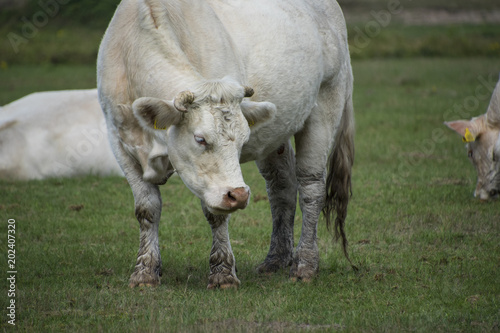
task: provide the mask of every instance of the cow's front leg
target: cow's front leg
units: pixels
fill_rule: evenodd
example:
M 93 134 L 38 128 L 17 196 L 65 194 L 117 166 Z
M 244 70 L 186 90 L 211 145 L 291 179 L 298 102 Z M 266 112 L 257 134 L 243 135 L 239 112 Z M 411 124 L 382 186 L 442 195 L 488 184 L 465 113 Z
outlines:
M 215 215 L 209 212 L 202 202 L 202 208 L 205 216 L 211 227 L 213 240 L 212 245 L 209 262 L 210 268 L 209 282 L 207 288 L 210 289 L 222 288 L 220 289 L 233 288 L 237 288 L 240 284 L 240 282 L 236 275 L 236 265 L 229 238 L 228 226 L 230 217 L 230 215 Z
M 275 272 L 292 264 L 293 249 L 294 245 L 293 233 L 297 193 L 297 184 L 295 172 L 295 155 L 290 142 L 286 142 L 264 160 L 257 161 L 257 165 L 261 174 L 266 181 L 266 186 L 271 208 L 273 226 L 269 251 L 264 261 L 257 268 L 258 273 L 270 273 Z
M 158 238 L 158 230 L 161 211 L 161 195 L 158 186 L 145 182 L 141 179 L 131 185 L 135 200 L 135 214 L 140 226 L 140 243 L 135 268 L 129 280 L 129 286 L 134 287 L 142 285 L 155 286 L 160 284 L 161 268 L 161 259 Z

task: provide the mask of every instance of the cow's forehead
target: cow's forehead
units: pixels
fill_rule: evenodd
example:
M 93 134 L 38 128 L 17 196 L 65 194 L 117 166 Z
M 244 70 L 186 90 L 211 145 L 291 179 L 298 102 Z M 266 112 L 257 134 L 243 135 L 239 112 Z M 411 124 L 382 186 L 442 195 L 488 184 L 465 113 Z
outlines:
M 227 77 L 220 80 L 209 80 L 199 83 L 192 91 L 195 97 L 195 104 L 211 103 L 230 104 L 239 104 L 244 96 L 244 88 L 235 81 Z
M 199 133 L 209 135 L 218 136 L 222 139 L 229 139 L 233 141 L 240 138 L 245 141 L 250 131 L 246 129 L 248 127 L 240 109 L 238 104 L 219 103 L 207 102 L 202 104 L 197 108 L 191 112 L 188 120 L 189 126 L 193 131 L 202 131 L 205 133 Z

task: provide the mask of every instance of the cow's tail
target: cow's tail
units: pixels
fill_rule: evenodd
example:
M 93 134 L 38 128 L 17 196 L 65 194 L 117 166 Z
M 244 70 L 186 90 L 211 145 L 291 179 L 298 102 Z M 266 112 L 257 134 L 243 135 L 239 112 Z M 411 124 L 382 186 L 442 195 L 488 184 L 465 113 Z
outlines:
M 323 213 L 325 217 L 328 229 L 331 230 L 332 219 L 335 219 L 334 226 L 335 239 L 341 238 L 343 250 L 345 256 L 355 270 L 358 270 L 352 263 L 349 257 L 347 248 L 348 244 L 344 229 L 345 222 L 349 200 L 352 195 L 351 182 L 351 175 L 354 158 L 354 133 L 355 131 L 352 98 L 350 95 L 346 102 L 334 147 L 329 157 L 326 184 L 326 193 L 325 204 L 323 208 Z

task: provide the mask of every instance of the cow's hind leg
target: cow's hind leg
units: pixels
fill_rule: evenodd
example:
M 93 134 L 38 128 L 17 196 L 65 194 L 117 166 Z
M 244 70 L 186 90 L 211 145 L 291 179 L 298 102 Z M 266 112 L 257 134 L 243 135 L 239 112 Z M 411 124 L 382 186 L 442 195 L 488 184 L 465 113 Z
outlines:
M 210 268 L 209 281 L 207 289 L 215 289 L 219 288 L 223 289 L 232 288 L 237 288 L 240 284 L 240 282 L 236 275 L 236 265 L 229 238 L 228 226 L 230 217 L 230 215 L 215 215 L 209 212 L 202 202 L 202 208 L 205 216 L 211 227 L 213 239 L 209 262 Z
M 158 230 L 161 211 L 161 195 L 158 186 L 140 180 L 135 183 L 131 183 L 131 185 L 135 200 L 135 214 L 140 225 L 140 244 L 134 271 L 130 278 L 129 283 L 130 287 L 141 286 L 139 285 L 155 286 L 160 284 L 161 268 L 161 259 L 158 238 Z
M 261 174 L 266 181 L 266 186 L 271 208 L 273 227 L 269 251 L 264 261 L 257 268 L 258 273 L 266 273 L 275 272 L 282 268 L 290 266 L 292 262 L 294 244 L 293 235 L 294 220 L 296 207 L 297 189 L 297 183 L 295 173 L 295 154 L 289 141 L 280 146 L 278 150 L 272 153 L 265 159 L 256 162 Z
M 353 144 L 347 139 L 352 139 L 352 108 L 343 97 L 343 93 L 324 91 L 319 97 L 318 103 L 312 111 L 302 130 L 296 136 L 297 179 L 299 184 L 299 202 L 303 216 L 302 233 L 294 255 L 293 262 L 290 273 L 292 279 L 309 280 L 317 274 L 319 266 L 319 254 L 317 244 L 317 225 L 320 213 L 325 206 L 326 190 L 326 184 L 327 160 L 335 139 L 337 139 L 334 151 L 342 150 L 345 144 Z M 346 167 L 336 164 L 331 167 L 330 171 L 349 172 L 352 164 L 347 163 L 348 158 L 352 160 L 352 156 L 346 156 L 341 160 L 346 160 Z

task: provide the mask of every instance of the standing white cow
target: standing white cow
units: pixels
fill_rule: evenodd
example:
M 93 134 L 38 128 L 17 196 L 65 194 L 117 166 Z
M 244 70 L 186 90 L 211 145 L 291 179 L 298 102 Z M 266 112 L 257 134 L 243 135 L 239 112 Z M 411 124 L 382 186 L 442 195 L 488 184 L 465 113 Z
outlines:
M 107 138 L 107 131 L 104 118 L 97 97 L 97 89 L 85 90 L 54 91 L 33 93 L 0 108 L 0 178 L 21 180 L 38 179 L 53 177 L 69 177 L 90 174 L 106 175 L 115 174 L 122 174 L 120 168 L 115 159 Z
M 164 183 L 175 170 L 189 189 L 201 199 L 202 209 L 212 229 L 213 243 L 210 258 L 209 288 L 225 288 L 239 285 L 228 233 L 229 213 L 245 208 L 251 192 L 243 179 L 239 163 L 255 160 L 266 182 L 273 220 L 273 229 L 269 253 L 257 270 L 261 272 L 272 272 L 291 265 L 290 276 L 295 279 L 310 280 L 318 271 L 317 223 L 322 208 L 328 221 L 336 211 L 335 234 L 342 236 L 344 251 L 347 256 L 344 226 L 350 194 L 354 127 L 352 100 L 353 79 L 349 55 L 345 22 L 341 9 L 335 1 L 325 0 L 232 1 L 224 0 L 122 0 L 102 41 L 98 58 L 98 87 L 100 101 L 106 117 L 112 147 L 133 191 L 137 216 L 140 226 L 140 243 L 136 267 L 130 279 L 130 286 L 155 285 L 160 282 L 161 269 L 158 230 L 162 204 L 158 185 Z M 294 252 L 293 229 L 297 192 L 303 215 L 302 235 Z M 296 153 L 292 149 L 290 139 L 295 135 Z
M 478 178 L 474 196 L 484 200 L 495 198 L 500 195 L 500 80 L 494 90 L 486 113 L 470 120 L 459 120 L 444 123 L 450 128 L 463 137 L 463 141 L 467 143 L 468 155 L 471 161 L 477 170 Z

